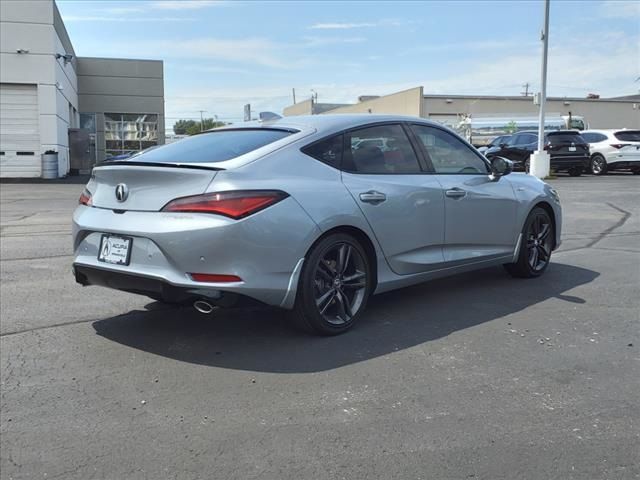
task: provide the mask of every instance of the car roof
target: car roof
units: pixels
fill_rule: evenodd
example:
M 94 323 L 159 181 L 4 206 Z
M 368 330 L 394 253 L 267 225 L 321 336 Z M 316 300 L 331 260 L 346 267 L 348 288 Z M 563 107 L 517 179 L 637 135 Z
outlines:
M 580 134 L 581 132 L 577 130 L 545 130 L 544 132 L 545 136 L 547 134 Z M 519 131 L 512 135 L 521 134 L 533 134 L 537 135 L 539 131 L 535 130 L 529 130 L 525 131 Z
M 303 130 L 316 130 L 320 132 L 329 131 L 337 131 L 377 122 L 413 122 L 443 127 L 439 123 L 418 117 L 384 114 L 322 114 L 316 115 L 289 116 L 267 121 L 254 121 L 241 123 L 222 127 L 222 129 L 255 128 L 281 128 Z
M 640 129 L 631 129 L 624 127 L 626 128 L 610 129 L 591 129 L 585 130 L 581 133 L 594 133 L 611 134 L 620 132 L 631 131 L 640 131 Z

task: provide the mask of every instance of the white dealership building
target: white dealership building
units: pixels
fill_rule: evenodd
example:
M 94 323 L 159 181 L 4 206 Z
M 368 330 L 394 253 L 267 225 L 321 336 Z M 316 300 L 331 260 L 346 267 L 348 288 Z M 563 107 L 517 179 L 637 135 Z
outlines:
M 164 104 L 163 65 L 161 61 L 143 60 L 91 58 L 78 58 L 54 0 L 0 0 L 0 177 L 41 177 L 41 154 L 50 149 L 58 153 L 58 172 L 61 177 L 72 171 L 87 171 L 92 165 L 108 156 L 139 150 L 164 141 Z

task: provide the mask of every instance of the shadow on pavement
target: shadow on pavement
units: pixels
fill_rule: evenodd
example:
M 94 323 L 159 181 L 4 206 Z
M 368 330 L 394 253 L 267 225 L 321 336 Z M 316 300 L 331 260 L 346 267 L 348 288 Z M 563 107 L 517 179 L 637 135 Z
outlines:
M 224 310 L 208 316 L 197 313 L 190 307 L 175 308 L 156 303 L 148 305 L 146 311 L 136 311 L 92 323 L 97 334 L 120 344 L 184 362 L 233 369 L 280 373 L 295 373 L 323 371 L 373 358 L 446 336 L 454 332 L 519 312 L 530 306 L 552 298 L 573 303 L 585 303 L 584 299 L 563 293 L 588 283 L 600 276 L 596 271 L 554 262 L 542 278 L 528 280 L 512 279 L 500 268 L 493 268 L 422 284 L 373 297 L 365 314 L 351 331 L 341 336 L 327 338 L 304 335 L 288 328 L 284 313 L 276 308 Z

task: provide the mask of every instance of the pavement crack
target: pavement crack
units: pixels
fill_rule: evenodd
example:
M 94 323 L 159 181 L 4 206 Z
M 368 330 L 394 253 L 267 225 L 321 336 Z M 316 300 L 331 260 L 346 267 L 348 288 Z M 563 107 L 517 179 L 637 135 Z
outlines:
M 75 325 L 84 323 L 88 323 L 96 321 L 95 319 L 85 319 L 83 320 L 78 320 L 58 323 L 56 324 L 41 326 L 34 327 L 3 333 L 0 334 L 0 338 L 1 338 L 27 333 L 66 326 Z
M 591 248 L 608 236 L 617 229 L 623 226 L 631 217 L 632 213 L 617 206 L 611 202 L 607 202 L 606 205 L 615 210 L 623 214 L 623 215 L 618 221 L 595 236 L 590 242 L 583 246 L 559 251 L 555 253 L 563 253 L 575 251 L 585 249 Z

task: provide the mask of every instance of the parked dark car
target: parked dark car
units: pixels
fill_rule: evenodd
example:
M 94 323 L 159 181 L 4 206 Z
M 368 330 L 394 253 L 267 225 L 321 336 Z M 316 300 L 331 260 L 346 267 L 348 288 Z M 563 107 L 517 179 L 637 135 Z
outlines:
M 544 148 L 550 155 L 550 169 L 557 172 L 566 171 L 573 176 L 578 176 L 589 169 L 590 161 L 589 146 L 578 131 L 569 130 L 545 131 Z M 528 171 L 530 155 L 537 149 L 538 135 L 536 131 L 523 131 L 512 135 L 509 141 L 487 150 L 484 155 L 490 160 L 498 156 L 513 160 L 515 169 Z
M 509 140 L 511 137 L 511 135 L 503 135 L 495 138 L 488 144 L 486 146 L 482 146 L 478 148 L 478 152 L 485 154 L 488 150 L 492 148 L 497 147 L 504 143 L 506 144 Z

